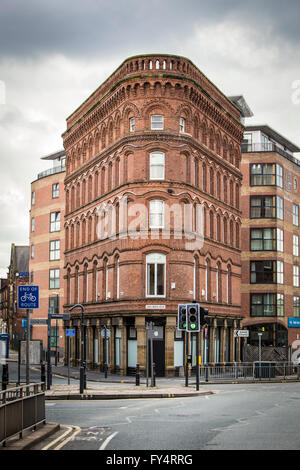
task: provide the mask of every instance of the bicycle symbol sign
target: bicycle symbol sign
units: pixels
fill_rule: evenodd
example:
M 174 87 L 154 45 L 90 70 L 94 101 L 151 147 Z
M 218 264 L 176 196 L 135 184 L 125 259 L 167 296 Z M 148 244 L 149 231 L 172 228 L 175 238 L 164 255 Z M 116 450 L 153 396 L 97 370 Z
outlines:
M 18 308 L 21 309 L 32 309 L 39 308 L 39 286 L 35 286 L 21 285 L 23 286 L 18 286 Z

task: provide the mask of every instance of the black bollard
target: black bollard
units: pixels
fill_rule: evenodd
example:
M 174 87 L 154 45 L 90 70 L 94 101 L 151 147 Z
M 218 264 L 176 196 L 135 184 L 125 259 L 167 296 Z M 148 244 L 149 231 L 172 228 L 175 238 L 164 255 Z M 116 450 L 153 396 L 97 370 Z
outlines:
M 156 376 L 155 363 L 153 363 L 153 385 L 155 388 L 156 384 Z
M 8 364 L 3 364 L 2 371 L 2 391 L 7 389 L 8 383 L 9 383 L 9 379 Z
M 140 366 L 138 362 L 136 365 L 136 386 L 139 386 L 140 384 Z
M 41 364 L 41 382 L 45 383 L 46 381 L 46 369 L 45 364 L 43 361 Z

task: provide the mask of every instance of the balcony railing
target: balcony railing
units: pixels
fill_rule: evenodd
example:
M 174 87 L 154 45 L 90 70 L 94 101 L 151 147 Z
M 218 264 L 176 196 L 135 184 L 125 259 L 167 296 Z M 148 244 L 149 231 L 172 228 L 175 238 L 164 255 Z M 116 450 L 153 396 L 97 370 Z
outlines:
M 299 160 L 272 142 L 268 142 L 270 143 L 254 143 L 250 144 L 242 143 L 241 149 L 242 153 L 259 152 L 276 152 L 283 156 L 289 160 L 293 163 L 299 166 L 300 166 L 300 160 Z
M 44 171 L 38 174 L 37 180 L 48 176 L 51 175 L 62 172 L 66 171 L 66 166 L 64 165 L 60 165 L 55 167 L 54 167 Z

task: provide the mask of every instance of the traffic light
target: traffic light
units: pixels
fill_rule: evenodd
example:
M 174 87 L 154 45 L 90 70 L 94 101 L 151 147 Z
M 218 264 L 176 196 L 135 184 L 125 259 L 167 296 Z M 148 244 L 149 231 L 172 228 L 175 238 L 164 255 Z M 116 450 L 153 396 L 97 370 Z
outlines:
M 200 305 L 195 303 L 191 304 L 187 304 L 187 331 L 192 332 L 199 332 L 200 330 Z
M 208 309 L 201 307 L 200 308 L 200 325 L 202 326 L 206 324 L 207 324 L 207 318 L 206 318 L 208 315 Z
M 180 330 L 186 330 L 187 324 L 187 311 L 186 307 L 188 307 L 184 304 L 179 304 L 178 307 L 178 316 L 177 329 Z

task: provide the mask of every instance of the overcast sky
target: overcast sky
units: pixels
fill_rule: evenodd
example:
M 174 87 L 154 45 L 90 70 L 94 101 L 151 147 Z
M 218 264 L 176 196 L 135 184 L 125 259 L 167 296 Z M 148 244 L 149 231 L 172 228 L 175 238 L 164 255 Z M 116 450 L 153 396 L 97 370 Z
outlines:
M 129 56 L 146 53 L 165 53 L 182 55 L 192 60 L 226 95 L 243 94 L 254 114 L 248 124 L 268 124 L 300 147 L 300 93 L 295 97 L 300 81 L 300 4 L 299 0 L 251 0 L 211 0 L 207 2 L 200 0 L 50 0 L 1 0 L 0 7 L 0 211 L 1 220 L 0 241 L 0 275 L 5 277 L 10 259 L 10 244 L 29 244 L 29 215 L 30 185 L 39 172 L 49 167 L 49 163 L 41 161 L 40 157 L 62 148 L 62 134 L 66 128 L 66 118 Z

